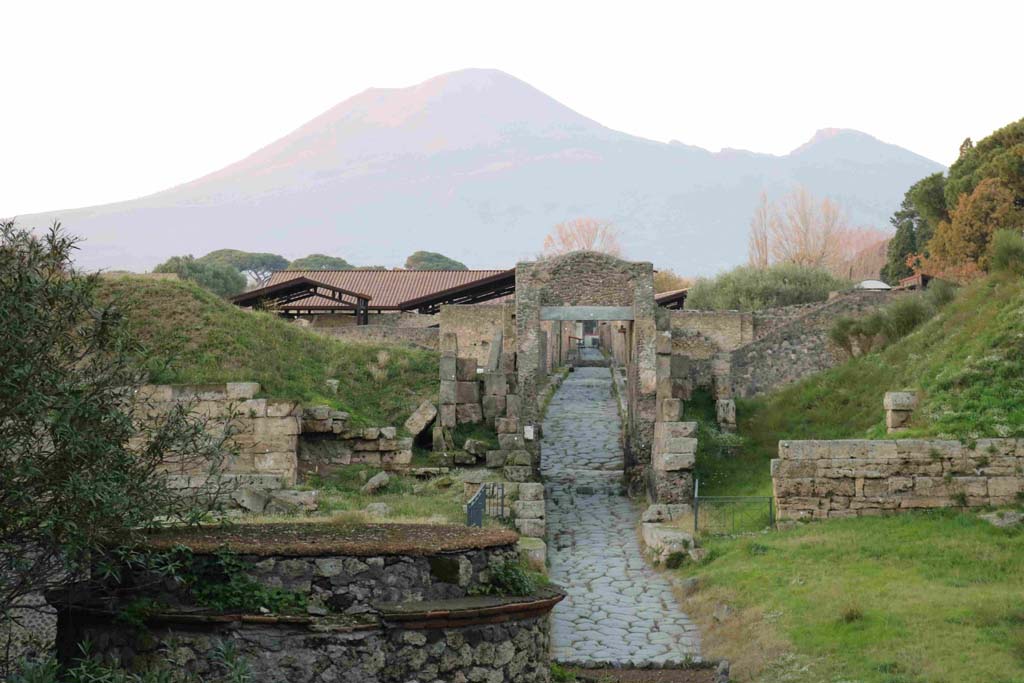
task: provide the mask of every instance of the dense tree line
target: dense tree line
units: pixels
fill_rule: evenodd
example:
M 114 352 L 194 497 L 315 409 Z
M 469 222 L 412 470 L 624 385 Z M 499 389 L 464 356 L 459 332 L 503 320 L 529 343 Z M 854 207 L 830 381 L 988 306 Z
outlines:
M 996 131 L 975 145 L 969 138 L 961 145 L 959 158 L 950 168 L 948 175 L 937 173 L 920 180 L 907 190 L 900 208 L 890 220 L 897 232 L 888 245 L 887 260 L 881 276 L 891 284 L 917 270 L 957 281 L 969 280 L 991 269 L 991 254 L 994 237 L 999 230 L 1020 232 L 1024 227 L 1024 118 Z

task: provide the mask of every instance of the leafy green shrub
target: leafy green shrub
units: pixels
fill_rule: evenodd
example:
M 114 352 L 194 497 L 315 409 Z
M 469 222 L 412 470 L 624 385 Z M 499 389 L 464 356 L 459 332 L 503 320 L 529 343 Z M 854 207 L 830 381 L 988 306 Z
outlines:
M 940 309 L 952 302 L 956 295 L 957 291 L 957 287 L 951 283 L 945 280 L 932 280 L 928 285 L 924 297 L 928 304 L 936 310 Z
M 547 577 L 542 574 L 528 570 L 521 563 L 514 561 L 509 561 L 490 569 L 491 577 L 490 583 L 477 589 L 475 593 L 521 596 L 536 593 L 539 588 L 547 584 Z
M 741 310 L 750 311 L 768 308 L 824 301 L 830 292 L 847 289 L 851 283 L 837 278 L 825 270 L 790 264 L 781 264 L 765 269 L 742 266 L 709 279 L 700 279 L 689 291 L 686 303 L 687 308 L 711 310 Z
M 578 680 L 575 673 L 554 662 L 550 663 L 551 680 L 557 683 L 570 683 Z
M 1019 231 L 1011 230 L 999 230 L 994 234 L 990 248 L 989 265 L 991 271 L 998 272 L 1006 272 L 1020 275 L 1024 274 L 1024 237 Z
M 689 555 L 685 552 L 677 551 L 669 554 L 665 561 L 666 568 L 671 569 L 677 569 L 686 564 L 689 559 Z
M 934 311 L 923 298 L 915 296 L 898 298 L 883 310 L 881 318 L 881 331 L 885 336 L 887 343 L 903 338 L 932 316 Z
M 190 255 L 173 257 L 154 268 L 153 273 L 163 273 L 176 274 L 180 279 L 194 282 L 200 286 L 220 296 L 226 297 L 241 293 L 246 287 L 246 278 L 238 270 L 226 264 L 199 260 Z

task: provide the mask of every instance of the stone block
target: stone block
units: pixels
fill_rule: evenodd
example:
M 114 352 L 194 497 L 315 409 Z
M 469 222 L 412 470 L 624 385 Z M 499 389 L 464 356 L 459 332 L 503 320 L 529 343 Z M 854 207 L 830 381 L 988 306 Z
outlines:
M 520 396 L 513 394 L 506 395 L 506 415 L 511 418 L 518 418 L 520 414 Z
M 506 400 L 506 396 L 484 395 L 481 400 L 481 405 L 484 416 L 491 419 L 496 419 L 505 414 Z
M 457 380 L 457 360 L 453 355 L 452 357 L 442 356 L 439 361 L 440 371 L 440 381 L 451 381 L 453 382 Z
M 691 470 L 695 463 L 695 453 L 665 453 L 655 452 L 653 459 L 653 465 L 656 470 L 664 472 L 670 472 L 682 470 Z
M 267 417 L 284 417 L 295 416 L 298 411 L 298 404 L 292 401 L 276 400 L 269 400 L 266 405 L 266 413 Z
M 523 536 L 519 540 L 516 547 L 521 561 L 535 571 L 546 573 L 546 544 L 539 538 Z
M 913 392 L 886 392 L 884 396 L 883 405 L 885 410 L 912 411 L 917 408 L 917 395 Z
M 439 350 L 442 357 L 457 357 L 458 353 L 458 343 L 457 334 L 450 332 L 441 333 L 439 344 Z
M 682 420 L 684 409 L 684 401 L 677 398 L 664 398 L 659 401 L 659 408 L 657 420 L 660 422 L 676 422 Z
M 458 382 L 443 380 L 440 383 L 439 398 L 441 405 L 457 403 L 457 390 Z
M 231 382 L 226 384 L 226 395 L 228 399 L 252 399 L 260 390 L 260 384 L 255 382 Z
M 231 498 L 237 506 L 249 512 L 256 513 L 262 513 L 266 508 L 270 500 L 270 495 L 265 491 L 249 488 L 239 488 L 231 493 Z
M 476 382 L 478 378 L 477 376 L 478 364 L 476 358 L 471 357 L 469 358 L 458 358 L 456 369 L 456 381 L 469 381 Z
M 505 465 L 520 466 L 532 466 L 533 462 L 532 454 L 528 450 L 523 449 L 508 451 L 507 453 Z
M 464 451 L 456 451 L 452 454 L 453 458 L 453 462 L 457 465 L 475 465 L 477 460 L 477 456 L 471 453 Z
M 330 419 L 330 414 L 331 410 L 330 406 L 324 405 L 318 405 L 304 408 L 302 416 L 304 420 L 325 420 Z
M 506 451 L 492 450 L 486 453 L 486 458 L 485 463 L 487 468 L 500 468 L 505 466 L 506 462 Z
M 672 340 L 671 331 L 661 331 L 656 334 L 656 354 L 672 354 Z
M 440 425 L 445 428 L 454 428 L 457 424 L 457 414 L 455 404 L 442 404 L 440 410 Z
M 514 373 L 516 370 L 516 356 L 515 352 L 502 352 L 500 362 L 500 370 L 506 373 Z
M 379 430 L 379 434 L 381 438 L 388 439 L 394 439 L 397 434 L 397 428 L 390 426 L 385 427 L 381 427 Z
M 267 418 L 252 420 L 252 433 L 260 436 L 265 435 L 297 435 L 301 432 L 299 419 L 296 417 L 287 417 L 273 418 L 267 417 Z
M 655 423 L 655 440 L 693 437 L 697 432 L 698 426 L 696 422 L 690 421 L 670 421 Z
M 367 427 L 362 429 L 360 435 L 362 439 L 369 440 L 377 440 L 380 436 L 380 429 L 375 427 Z
M 736 407 L 734 399 L 718 399 L 716 402 L 716 419 L 718 423 L 723 430 L 731 431 L 735 429 L 736 425 Z
M 378 450 L 383 451 L 391 451 L 398 450 L 398 446 L 397 439 L 391 439 L 381 438 L 377 440 L 378 446 Z
M 480 386 L 478 382 L 474 381 L 459 381 L 455 383 L 455 403 L 459 404 L 468 403 L 480 403 Z
M 275 452 L 254 454 L 254 468 L 257 472 L 264 473 L 270 472 L 273 473 L 294 474 L 297 466 L 297 460 L 295 452 Z
M 545 534 L 545 522 L 541 519 L 516 519 L 515 524 L 517 531 L 523 536 L 538 538 L 543 538 Z
M 498 434 L 518 433 L 519 429 L 518 419 L 516 418 L 498 417 L 495 421 L 495 428 Z
M 544 486 L 540 483 L 521 483 L 518 488 L 519 500 L 526 500 L 535 501 L 544 499 Z
M 513 502 L 512 507 L 512 512 L 516 518 L 526 518 L 543 519 L 545 516 L 545 503 L 543 500 L 531 501 L 521 499 Z
M 499 372 L 491 372 L 483 374 L 484 388 L 484 395 L 505 396 L 508 392 L 508 383 L 505 373 Z
M 533 472 L 532 467 L 516 466 L 505 466 L 503 469 L 503 474 L 504 478 L 511 482 L 527 482 L 532 478 Z
M 267 413 L 267 399 L 249 399 L 232 406 L 236 418 L 257 418 L 266 417 Z
M 690 361 L 688 357 L 680 355 L 672 355 L 670 363 L 670 376 L 674 379 L 688 379 L 690 375 Z
M 913 413 L 910 411 L 887 410 L 886 413 L 886 422 L 887 432 L 890 433 L 907 429 L 910 423 Z
M 353 451 L 359 452 L 374 451 L 380 451 L 380 441 L 377 439 L 360 439 L 353 441 L 352 446 Z
M 498 434 L 498 439 L 500 447 L 503 450 L 509 451 L 523 449 L 525 446 L 525 442 L 521 434 L 506 434 Z
M 467 403 L 457 405 L 457 422 L 460 424 L 475 424 L 483 421 L 483 414 L 480 404 Z
M 412 450 L 398 450 L 390 452 L 381 453 L 381 463 L 391 465 L 407 465 L 411 464 L 413 454 Z
M 488 451 L 488 444 L 481 440 L 473 438 L 467 438 L 464 443 L 463 448 L 465 451 L 475 456 L 482 456 Z

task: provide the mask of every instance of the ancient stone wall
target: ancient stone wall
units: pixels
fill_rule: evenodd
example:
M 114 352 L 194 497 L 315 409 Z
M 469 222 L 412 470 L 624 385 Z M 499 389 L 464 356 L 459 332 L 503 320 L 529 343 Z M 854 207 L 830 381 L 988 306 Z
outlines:
M 127 625 L 107 616 L 76 615 L 76 636 L 101 646 L 104 655 L 133 670 L 166 661 L 169 656 L 176 667 L 200 677 L 224 675 L 218 653 L 226 641 L 234 644 L 235 654 L 249 665 L 252 683 L 322 683 L 326 681 L 373 683 L 512 681 L 519 683 L 547 683 L 550 679 L 548 614 L 519 607 L 517 613 L 506 607 L 504 614 L 488 619 L 458 619 L 459 613 L 432 618 L 433 626 L 423 626 L 426 620 L 389 622 L 387 613 L 377 620 L 351 624 L 325 618 L 278 619 L 263 616 L 219 621 L 201 617 L 186 621 L 150 618 L 145 635 L 137 626 Z
M 327 405 L 306 407 L 302 414 L 302 433 L 298 453 L 298 471 L 301 478 L 314 474 L 323 477 L 328 476 L 340 469 L 353 464 L 365 464 L 399 470 L 407 468 L 412 460 L 413 437 L 399 437 L 396 427 L 353 427 L 349 425 L 349 415 L 342 411 L 331 410 Z
M 980 439 L 969 446 L 956 441 L 926 439 L 807 441 L 779 441 L 779 458 L 772 461 L 772 476 L 779 516 L 785 518 L 826 518 L 873 515 L 910 509 L 1017 504 L 1024 488 L 1024 441 L 997 439 Z
M 460 357 L 475 358 L 480 367 L 487 368 L 492 355 L 492 346 L 500 337 L 503 326 L 503 316 L 511 314 L 511 307 L 504 304 L 475 304 L 471 305 L 442 305 L 438 317 L 441 333 L 454 333 L 457 338 Z
M 843 294 L 813 309 L 808 313 L 778 326 L 755 341 L 735 350 L 731 355 L 731 377 L 734 395 L 741 397 L 749 397 L 772 390 L 834 366 L 843 360 L 842 352 L 834 347 L 828 339 L 828 332 L 838 318 L 845 316 L 862 316 L 890 302 L 895 294 L 873 291 L 858 291 Z
M 438 324 L 437 316 L 420 314 L 412 312 L 386 311 L 378 313 L 371 311 L 368 315 L 368 327 L 420 328 L 432 327 Z M 347 314 L 317 314 L 298 316 L 296 320 L 306 321 L 309 327 L 314 330 L 344 327 L 357 327 L 357 321 L 355 315 Z
M 536 262 L 518 263 L 516 269 L 516 325 L 517 363 L 521 401 L 520 426 L 539 424 L 540 406 L 538 402 L 546 377 L 541 371 L 546 367 L 546 336 L 541 324 L 541 309 L 545 307 L 628 307 L 633 315 L 629 345 L 632 351 L 627 372 L 629 388 L 627 426 L 627 445 L 634 458 L 649 464 L 654 421 L 657 375 L 655 365 L 655 307 L 653 291 L 653 269 L 650 263 L 633 263 L 595 252 L 575 252 L 562 256 Z
M 670 310 L 671 326 L 673 330 L 696 333 L 710 340 L 717 346 L 719 351 L 732 351 L 754 340 L 754 315 L 748 312 L 691 310 Z
M 314 332 L 337 339 L 346 341 L 401 344 L 436 351 L 439 343 L 439 331 L 437 327 L 409 327 L 378 325 L 371 325 L 364 326 L 328 326 L 320 327 L 316 326 L 309 328 Z
M 258 584 L 306 596 L 306 611 L 299 614 L 222 614 L 196 610 L 189 595 L 177 582 L 156 580 L 142 572 L 129 573 L 116 593 L 87 595 L 78 589 L 75 602 L 55 597 L 54 604 L 61 612 L 58 637 L 58 656 L 63 662 L 76 655 L 78 642 L 91 641 L 95 654 L 133 670 L 170 662 L 175 668 L 203 677 L 221 671 L 217 652 L 224 642 L 233 642 L 236 654 L 248 665 L 253 683 L 351 681 L 366 683 L 406 683 L 410 681 L 504 681 L 545 682 L 549 680 L 548 612 L 563 596 L 554 588 L 543 588 L 531 596 L 475 596 L 491 584 L 494 568 L 518 561 L 514 534 L 506 532 L 488 543 L 471 542 L 465 549 L 409 554 L 407 550 L 366 547 L 354 554 L 332 555 L 307 544 L 315 554 L 237 555 L 239 563 Z M 145 627 L 116 618 L 119 607 L 141 599 L 159 607 L 144 615 Z
M 229 441 L 238 452 L 225 463 L 225 473 L 232 475 L 248 475 L 249 480 L 263 476 L 267 481 L 267 488 L 280 488 L 294 485 L 296 480 L 298 436 L 300 432 L 299 405 L 293 401 L 254 398 L 260 391 L 260 384 L 251 382 L 238 382 L 216 385 L 148 385 L 141 387 L 137 395 L 138 400 L 157 413 L 183 405 L 198 416 L 210 419 L 212 427 L 222 430 L 229 421 L 233 435 Z M 177 482 L 183 486 L 187 486 L 187 482 Z

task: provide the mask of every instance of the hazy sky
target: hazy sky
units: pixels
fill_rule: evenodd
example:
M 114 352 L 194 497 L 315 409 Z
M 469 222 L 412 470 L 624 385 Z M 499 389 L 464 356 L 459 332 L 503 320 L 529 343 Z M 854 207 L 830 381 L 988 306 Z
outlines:
M 976 1 L 969 3 L 887 1 L 619 2 L 443 2 L 278 2 L 59 2 L 0 0 L 4 58 L 0 62 L 0 216 L 103 203 L 144 195 L 198 177 L 247 155 L 344 99 L 370 86 L 407 86 L 441 73 L 468 67 L 494 67 L 517 76 L 583 114 L 613 128 L 660 141 L 673 139 L 715 150 L 726 146 L 784 155 L 823 127 L 854 127 L 949 165 L 965 135 L 977 139 L 1024 115 L 1024 98 L 1016 77 L 1024 3 Z

